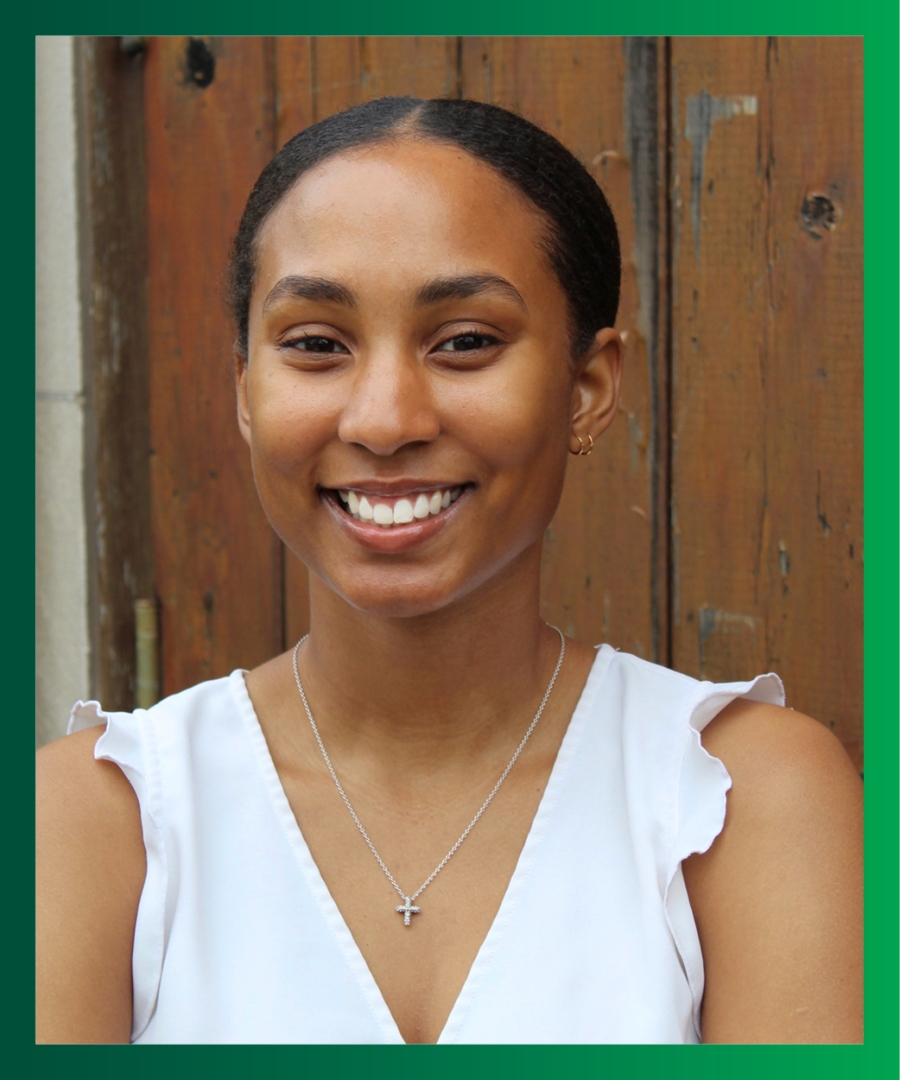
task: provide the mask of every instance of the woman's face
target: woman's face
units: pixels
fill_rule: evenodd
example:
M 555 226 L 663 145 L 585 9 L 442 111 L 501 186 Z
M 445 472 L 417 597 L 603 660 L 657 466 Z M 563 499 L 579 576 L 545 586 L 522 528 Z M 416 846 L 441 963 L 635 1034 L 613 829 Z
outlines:
M 259 238 L 257 276 L 251 300 L 247 363 L 238 365 L 239 416 L 264 509 L 284 543 L 351 606 L 383 616 L 406 616 L 435 611 L 468 594 L 539 544 L 560 496 L 574 416 L 584 399 L 570 356 L 567 299 L 541 248 L 542 222 L 528 202 L 491 169 L 452 145 L 407 139 L 334 157 L 302 178 L 265 222 Z

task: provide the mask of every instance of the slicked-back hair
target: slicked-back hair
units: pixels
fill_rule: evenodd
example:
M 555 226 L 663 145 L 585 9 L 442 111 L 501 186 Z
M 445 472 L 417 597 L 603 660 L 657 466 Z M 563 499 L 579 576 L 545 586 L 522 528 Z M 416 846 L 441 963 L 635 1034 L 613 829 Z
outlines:
M 517 114 L 494 105 L 467 100 L 387 97 L 360 104 L 309 126 L 288 141 L 263 170 L 250 195 L 232 247 L 228 296 L 237 328 L 236 348 L 244 358 L 247 354 L 250 299 L 256 273 L 258 237 L 262 224 L 304 173 L 339 153 L 400 138 L 419 138 L 457 146 L 494 169 L 535 206 L 547 225 L 544 250 L 569 302 L 571 350 L 575 359 L 582 355 L 600 329 L 614 325 L 619 301 L 621 266 L 617 228 L 607 200 L 588 170 L 556 138 Z

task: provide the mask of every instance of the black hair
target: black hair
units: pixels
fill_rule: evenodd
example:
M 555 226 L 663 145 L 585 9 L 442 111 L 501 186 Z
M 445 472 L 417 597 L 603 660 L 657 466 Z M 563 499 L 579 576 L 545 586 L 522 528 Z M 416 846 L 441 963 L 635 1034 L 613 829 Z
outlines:
M 237 350 L 246 357 L 248 342 L 249 303 L 256 270 L 256 241 L 263 222 L 305 172 L 341 152 L 402 137 L 429 139 L 457 146 L 493 168 L 531 201 L 548 223 L 545 250 L 569 302 L 573 356 L 581 356 L 600 329 L 614 324 L 618 307 L 621 269 L 619 242 L 615 221 L 605 196 L 585 166 L 554 137 L 517 114 L 494 105 L 469 100 L 386 97 L 358 105 L 313 124 L 289 140 L 264 169 L 251 192 L 232 247 L 229 298 L 237 327 Z

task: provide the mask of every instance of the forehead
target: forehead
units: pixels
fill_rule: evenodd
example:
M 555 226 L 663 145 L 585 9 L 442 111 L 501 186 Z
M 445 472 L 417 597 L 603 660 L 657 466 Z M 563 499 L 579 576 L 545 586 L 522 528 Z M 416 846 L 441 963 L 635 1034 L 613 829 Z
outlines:
M 258 285 L 302 268 L 353 276 L 377 265 L 380 275 L 401 269 L 407 276 L 418 274 L 431 277 L 436 273 L 466 269 L 492 270 L 546 287 L 548 275 L 555 281 L 542 246 L 547 224 L 536 206 L 492 168 L 456 146 L 416 139 L 404 139 L 335 156 L 302 176 L 264 223 L 257 244 Z

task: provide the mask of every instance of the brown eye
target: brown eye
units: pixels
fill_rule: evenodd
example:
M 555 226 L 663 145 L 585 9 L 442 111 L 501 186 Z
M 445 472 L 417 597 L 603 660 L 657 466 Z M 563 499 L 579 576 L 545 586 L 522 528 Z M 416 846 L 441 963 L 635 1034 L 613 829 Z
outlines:
M 318 335 L 304 335 L 304 336 L 289 340 L 283 343 L 283 347 L 306 353 L 317 354 L 326 354 L 345 353 L 349 350 L 333 339 Z
M 449 339 L 440 346 L 441 351 L 456 352 L 465 352 L 476 351 L 499 343 L 498 339 L 489 335 L 477 333 L 468 333 L 455 336 Z

